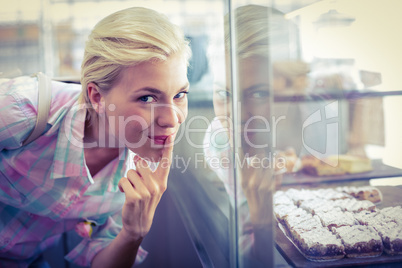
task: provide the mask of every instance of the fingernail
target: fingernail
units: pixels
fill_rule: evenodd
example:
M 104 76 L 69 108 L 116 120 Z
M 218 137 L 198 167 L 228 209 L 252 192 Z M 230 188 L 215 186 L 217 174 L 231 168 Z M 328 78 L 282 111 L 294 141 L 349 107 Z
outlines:
M 134 162 L 137 163 L 140 159 L 141 158 L 137 155 L 135 155 L 134 158 Z

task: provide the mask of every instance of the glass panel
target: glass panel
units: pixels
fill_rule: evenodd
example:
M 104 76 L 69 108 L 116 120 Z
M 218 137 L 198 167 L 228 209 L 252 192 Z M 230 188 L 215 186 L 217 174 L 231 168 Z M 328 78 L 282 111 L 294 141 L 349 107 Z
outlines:
M 387 156 L 393 148 L 401 148 L 400 144 L 389 138 L 392 133 L 400 133 L 399 127 L 391 122 L 392 115 L 400 113 L 399 109 L 392 105 L 386 105 L 386 100 L 401 94 L 400 80 L 395 72 L 400 66 L 401 53 L 397 47 L 400 41 L 394 38 L 394 33 L 388 30 L 401 20 L 393 7 L 402 5 L 395 0 L 382 4 L 375 0 L 364 2 L 364 12 L 360 5 L 361 1 L 339 1 L 324 3 L 315 3 L 289 12 L 284 16 L 299 29 L 291 36 L 291 40 L 297 40 L 297 56 L 290 61 L 273 61 L 273 71 L 275 86 L 275 110 L 284 110 L 284 118 L 277 125 L 277 145 L 280 150 L 286 150 L 285 146 L 291 146 L 295 156 L 300 157 L 302 164 L 292 170 L 303 169 L 304 173 L 299 171 L 297 180 L 288 176 L 288 183 L 331 181 L 335 179 L 350 180 L 366 180 L 373 177 L 400 176 L 401 163 L 396 163 L 395 156 Z M 366 161 L 366 171 L 361 165 L 359 171 L 346 170 L 338 165 Z M 337 166 L 325 171 L 317 170 L 318 160 Z M 334 176 L 317 177 L 317 172 L 332 172 Z M 377 19 L 375 24 L 371 21 L 374 13 Z M 315 176 L 315 179 L 305 177 L 306 174 Z
M 235 197 L 234 206 L 236 210 L 236 239 L 238 253 L 236 261 L 239 267 L 273 267 L 275 262 L 274 256 L 273 231 L 272 193 L 276 186 L 276 179 L 279 178 L 280 168 L 275 167 L 276 161 L 272 145 L 272 104 L 272 84 L 270 64 L 274 57 L 280 59 L 289 55 L 288 49 L 289 43 L 288 21 L 283 18 L 283 14 L 265 5 L 257 5 L 251 1 L 244 5 L 242 1 L 230 1 L 230 12 L 226 20 L 231 26 L 226 28 L 226 33 L 229 37 L 226 51 L 229 58 L 226 65 L 231 67 L 231 75 L 227 79 L 227 84 L 232 97 L 231 102 L 232 110 L 226 115 L 233 123 L 233 141 L 231 148 L 235 169 L 233 175 L 233 185 L 229 184 L 226 189 Z M 275 46 L 275 54 L 270 53 Z
M 311 265 L 311 260 L 332 259 L 333 265 L 346 266 L 366 263 L 363 259 L 358 260 L 362 253 L 353 254 L 349 244 L 351 240 L 346 238 L 339 227 L 346 225 L 350 230 L 365 229 L 367 224 L 377 230 L 378 246 L 386 248 L 386 235 L 379 231 L 380 227 L 374 223 L 359 221 L 359 210 L 366 215 L 382 215 L 382 209 L 401 205 L 402 165 L 401 143 L 396 140 L 402 133 L 397 117 L 402 111 L 400 106 L 402 93 L 401 79 L 394 71 L 400 69 L 402 54 L 398 48 L 402 44 L 391 29 L 402 22 L 395 8 L 402 6 L 398 1 L 381 2 L 373 0 L 365 1 L 339 1 L 314 1 L 307 4 L 302 1 L 294 1 L 290 4 L 273 3 L 275 7 L 282 11 L 294 30 L 289 31 L 288 58 L 275 59 L 275 41 L 271 40 L 271 67 L 274 96 L 272 107 L 272 116 L 277 118 L 272 139 L 272 147 L 280 158 L 285 160 L 287 170 L 283 175 L 280 188 L 274 195 L 274 209 L 280 228 L 276 228 L 275 241 L 281 253 L 291 265 L 303 267 Z M 402 258 L 396 258 L 371 248 L 365 248 L 365 252 L 375 257 L 366 261 L 371 264 L 380 264 L 386 262 L 400 262 Z M 321 253 L 305 241 L 321 246 Z M 381 226 L 387 228 L 393 224 L 385 221 Z M 329 225 L 326 217 L 331 217 L 335 221 Z M 342 221 L 349 216 L 351 221 Z M 370 206 L 364 208 L 363 201 Z
M 347 224 L 351 228 L 366 228 L 357 219 L 359 210 L 365 210 L 369 215 L 374 210 L 402 204 L 402 198 L 396 195 L 402 188 L 393 186 L 389 188 L 380 185 L 402 185 L 401 143 L 394 139 L 402 134 L 396 115 L 401 113 L 401 108 L 395 106 L 402 94 L 400 80 L 393 70 L 400 69 L 401 52 L 395 46 L 401 42 L 395 39 L 395 33 L 388 30 L 401 21 L 393 7 L 402 5 L 393 0 L 385 5 L 377 1 L 300 1 L 234 1 L 230 2 L 231 27 L 226 31 L 231 33 L 231 62 L 227 63 L 233 76 L 227 81 L 232 97 L 231 109 L 228 113 L 233 123 L 233 160 L 235 164 L 233 191 L 236 222 L 237 257 L 236 262 L 239 267 L 254 267 L 262 262 L 267 266 L 280 265 L 281 259 L 275 254 L 272 243 L 276 243 L 282 256 L 292 265 L 300 267 L 309 266 L 311 260 L 336 259 L 340 265 L 351 265 L 355 260 L 346 240 L 341 241 L 342 234 L 329 226 L 325 217 L 332 217 L 339 220 L 349 216 L 354 220 Z M 369 263 L 393 262 L 393 259 L 372 249 L 365 249 L 378 258 L 369 259 Z M 264 159 L 275 159 L 270 166 L 261 168 Z M 364 209 L 360 199 L 365 199 L 370 206 Z M 344 205 L 347 202 L 357 204 L 358 208 Z M 380 201 L 378 193 L 386 193 Z M 378 244 L 383 244 L 377 232 Z M 365 187 L 378 184 L 379 188 Z M 390 57 L 399 59 L 390 63 Z M 272 207 L 271 196 L 274 192 L 274 198 Z M 312 244 L 319 245 L 320 251 Z M 259 255 L 261 247 L 264 255 Z M 330 207 L 334 209 L 325 214 Z M 374 14 L 377 20 L 372 22 Z M 272 184 L 272 188 L 265 187 Z

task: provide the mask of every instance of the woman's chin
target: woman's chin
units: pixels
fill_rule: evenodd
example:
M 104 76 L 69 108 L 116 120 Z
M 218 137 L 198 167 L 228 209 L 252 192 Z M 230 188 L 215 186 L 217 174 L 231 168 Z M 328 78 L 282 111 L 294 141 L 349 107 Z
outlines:
M 155 163 L 160 161 L 162 156 L 162 149 L 155 149 L 143 150 L 136 148 L 135 149 L 129 148 L 130 150 L 141 157 L 141 158 L 151 162 L 155 162 Z

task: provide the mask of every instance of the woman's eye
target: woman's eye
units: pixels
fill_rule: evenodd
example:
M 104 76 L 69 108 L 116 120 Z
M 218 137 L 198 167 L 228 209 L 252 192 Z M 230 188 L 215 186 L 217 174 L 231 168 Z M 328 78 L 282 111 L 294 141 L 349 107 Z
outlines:
M 187 92 L 181 92 L 177 94 L 174 98 L 176 99 L 180 99 L 185 97 L 187 93 L 188 95 L 188 92 Z
M 269 92 L 267 91 L 256 91 L 252 92 L 249 96 L 249 97 L 258 99 L 259 98 L 265 98 L 269 96 Z
M 154 97 L 150 96 L 143 96 L 138 99 L 143 102 L 148 102 L 146 103 L 151 102 L 155 101 L 154 100 Z
M 231 93 L 229 91 L 225 90 L 217 90 L 216 92 L 219 97 L 219 98 L 224 99 L 230 98 L 231 97 Z

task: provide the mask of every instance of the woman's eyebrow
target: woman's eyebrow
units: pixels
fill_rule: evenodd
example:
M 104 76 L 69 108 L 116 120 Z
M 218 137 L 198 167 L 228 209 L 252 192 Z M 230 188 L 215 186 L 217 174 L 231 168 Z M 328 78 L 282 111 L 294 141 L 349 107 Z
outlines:
M 269 87 L 270 85 L 266 83 L 261 83 L 259 84 L 253 85 L 249 87 L 244 89 L 243 91 L 245 91 L 245 92 L 254 90 L 259 89 L 269 89 Z
M 139 92 L 144 91 L 155 94 L 163 94 L 163 91 L 160 90 L 155 88 L 149 87 L 145 87 L 138 89 L 135 91 L 136 93 Z
M 188 81 L 183 87 L 181 87 L 179 91 L 181 91 L 189 88 L 190 84 Z
M 140 88 L 136 90 L 135 89 L 135 93 L 141 92 L 144 91 L 157 95 L 158 94 L 160 95 L 165 93 L 165 92 L 159 89 L 151 87 L 142 87 L 144 88 Z M 179 91 L 179 92 L 188 88 L 190 84 L 188 83 L 187 83 L 177 91 Z

